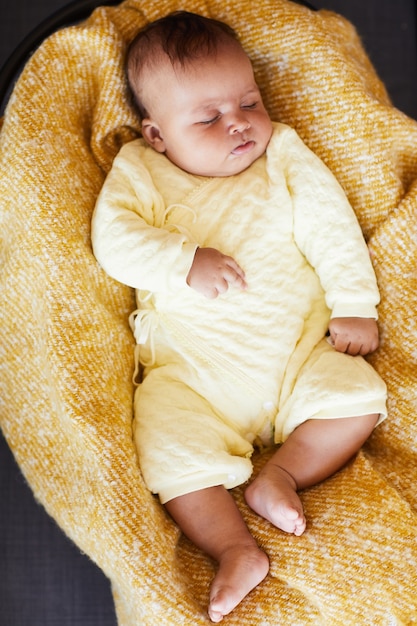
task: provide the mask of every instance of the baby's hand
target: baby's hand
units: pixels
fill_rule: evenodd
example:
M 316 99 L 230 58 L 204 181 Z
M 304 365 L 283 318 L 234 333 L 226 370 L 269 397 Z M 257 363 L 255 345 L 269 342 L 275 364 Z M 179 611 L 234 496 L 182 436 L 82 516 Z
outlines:
M 190 287 L 199 292 L 208 298 L 213 299 L 219 295 L 226 292 L 231 285 L 242 289 L 246 289 L 245 275 L 243 271 L 233 258 L 225 255 L 213 248 L 198 248 L 195 254 L 194 260 L 187 278 L 187 283 Z
M 377 349 L 379 342 L 378 329 L 376 321 L 371 318 L 341 317 L 332 319 L 329 324 L 329 329 L 331 341 L 336 350 L 345 353 L 355 356 L 369 354 Z

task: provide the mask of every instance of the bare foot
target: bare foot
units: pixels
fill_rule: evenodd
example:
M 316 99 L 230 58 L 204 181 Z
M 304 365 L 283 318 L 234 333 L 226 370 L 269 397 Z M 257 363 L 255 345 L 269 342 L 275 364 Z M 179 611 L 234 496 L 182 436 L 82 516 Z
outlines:
M 298 536 L 305 532 L 306 522 L 301 502 L 297 494 L 297 485 L 291 475 L 271 460 L 262 470 L 258 476 L 247 488 L 245 494 L 246 502 L 254 511 L 280 529 L 288 533 Z
M 248 546 L 237 546 L 230 549 L 222 556 L 219 562 L 219 568 L 211 587 L 208 613 L 212 622 L 218 623 L 238 605 L 246 595 L 260 583 L 267 575 L 269 568 L 269 560 L 267 556 L 255 543 Z

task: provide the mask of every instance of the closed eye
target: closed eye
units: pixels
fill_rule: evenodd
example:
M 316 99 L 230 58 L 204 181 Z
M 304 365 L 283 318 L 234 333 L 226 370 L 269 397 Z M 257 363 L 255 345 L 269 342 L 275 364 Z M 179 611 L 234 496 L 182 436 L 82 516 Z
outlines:
M 247 109 L 252 110 L 250 109 L 255 109 L 258 103 L 259 102 L 255 102 L 250 104 L 244 105 L 242 105 L 241 109 Z
M 203 120 L 199 122 L 199 124 L 204 125 L 208 125 L 213 124 L 219 120 L 221 116 L 219 113 L 218 115 L 214 116 L 214 117 L 207 120 Z

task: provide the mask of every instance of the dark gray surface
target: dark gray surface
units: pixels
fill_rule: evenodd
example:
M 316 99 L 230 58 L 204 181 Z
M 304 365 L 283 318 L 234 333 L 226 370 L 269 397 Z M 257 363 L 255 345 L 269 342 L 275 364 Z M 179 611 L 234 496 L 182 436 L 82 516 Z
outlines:
M 68 4 L 70 0 L 2 0 L 0 27 L 0 67 L 2 67 L 6 60 L 16 47 L 31 31 L 52 14 Z
M 0 437 L 0 626 L 115 626 L 116 622 L 109 585 L 105 577 L 63 534 L 35 501 L 16 465 L 4 439 Z M 370 57 L 397 107 L 417 120 L 417 60 L 416 9 L 415 0 L 314 0 L 310 1 L 318 8 L 328 8 L 339 12 L 351 20 L 356 26 Z M 48 16 L 68 3 L 62 0 L 10 0 L 6 8 L 2 8 L 0 26 L 0 67 L 22 38 Z

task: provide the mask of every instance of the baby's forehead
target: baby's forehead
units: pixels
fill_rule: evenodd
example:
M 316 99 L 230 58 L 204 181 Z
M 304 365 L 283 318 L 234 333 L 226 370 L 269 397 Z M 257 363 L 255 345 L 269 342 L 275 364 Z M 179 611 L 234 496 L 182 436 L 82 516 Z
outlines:
M 253 73 L 252 65 L 247 55 L 240 45 L 231 47 L 219 47 L 215 54 L 203 54 L 180 61 L 172 61 L 167 54 L 163 52 L 152 60 L 141 72 L 136 82 L 139 96 L 144 102 L 147 108 L 154 108 L 156 104 L 164 108 L 169 107 L 170 101 L 182 102 L 189 112 L 190 108 L 209 108 L 210 100 L 223 99 L 228 95 L 236 96 L 237 91 L 242 98 L 246 92 L 257 91 L 257 87 Z

